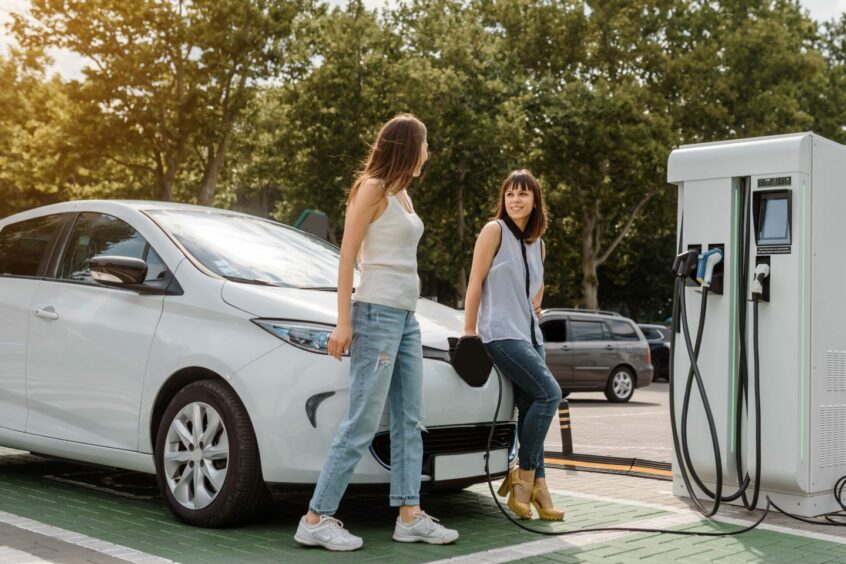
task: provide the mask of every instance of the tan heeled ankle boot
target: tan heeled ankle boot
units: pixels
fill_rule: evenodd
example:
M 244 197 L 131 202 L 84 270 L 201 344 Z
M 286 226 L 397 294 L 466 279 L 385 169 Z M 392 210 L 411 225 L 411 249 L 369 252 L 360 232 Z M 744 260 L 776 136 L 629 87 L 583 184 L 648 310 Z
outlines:
M 523 481 L 520 477 L 518 466 L 510 470 L 497 493 L 502 497 L 508 495 L 507 504 L 510 509 L 522 519 L 532 519 L 532 512 L 529 503 L 517 501 L 515 494 L 515 488 L 519 487 L 528 489 L 532 486 L 531 482 Z

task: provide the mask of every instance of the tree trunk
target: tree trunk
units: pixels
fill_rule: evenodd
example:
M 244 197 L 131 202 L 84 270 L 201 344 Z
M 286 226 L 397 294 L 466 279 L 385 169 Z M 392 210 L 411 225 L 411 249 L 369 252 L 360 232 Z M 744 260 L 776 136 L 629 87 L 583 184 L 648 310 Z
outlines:
M 216 185 L 223 167 L 229 136 L 228 131 L 216 148 L 212 144 L 208 149 L 208 155 L 198 196 L 198 205 L 211 206 L 214 204 L 214 198 L 216 189 Z
M 584 304 L 586 309 L 598 309 L 598 289 L 597 264 L 594 258 L 588 257 L 583 257 L 583 262 L 582 266 L 583 274 L 583 278 L 582 287 Z
M 463 245 L 465 230 L 465 212 L 463 204 L 463 195 L 464 183 L 467 173 L 466 167 L 462 165 L 459 171 L 459 177 L 457 185 L 457 236 L 460 249 Z M 466 298 L 467 288 L 467 275 L 465 266 L 462 260 L 459 264 L 456 281 L 456 289 L 459 294 L 459 305 L 462 309 Z M 460 258 L 463 253 L 459 253 Z
M 168 177 L 165 173 L 162 157 L 160 153 L 155 153 L 156 168 L 155 169 L 156 183 L 158 190 L 158 198 L 162 201 L 172 201 L 173 197 L 172 188 L 173 188 L 172 181 L 168 182 Z
M 582 248 L 582 288 L 584 305 L 588 309 L 598 309 L 598 278 L 597 273 L 598 267 L 605 263 L 639 217 L 644 206 L 657 194 L 657 190 L 653 189 L 646 193 L 630 212 L 625 223 L 607 249 L 602 250 L 602 230 L 601 215 L 598 201 L 594 202 L 593 208 L 585 212 L 583 220 Z
M 597 269 L 598 265 L 597 258 L 597 235 L 596 231 L 598 224 L 598 207 L 595 205 L 592 211 L 584 214 L 583 224 L 582 247 L 582 281 L 583 303 L 585 308 L 590 309 L 598 309 L 598 286 Z

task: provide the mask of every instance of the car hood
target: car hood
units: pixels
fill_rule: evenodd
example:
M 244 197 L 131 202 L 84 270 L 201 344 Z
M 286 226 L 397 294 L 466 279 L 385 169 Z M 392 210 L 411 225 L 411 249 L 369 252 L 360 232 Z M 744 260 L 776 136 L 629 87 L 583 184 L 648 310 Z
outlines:
M 258 317 L 314 322 L 335 325 L 337 321 L 337 293 L 332 291 L 309 290 L 251 285 L 227 281 L 222 287 L 222 299 L 230 305 Z M 448 337 L 460 337 L 464 324 L 464 316 L 463 312 L 426 299 L 418 299 L 416 315 L 421 331 L 422 342 L 424 346 L 442 350 L 448 350 Z

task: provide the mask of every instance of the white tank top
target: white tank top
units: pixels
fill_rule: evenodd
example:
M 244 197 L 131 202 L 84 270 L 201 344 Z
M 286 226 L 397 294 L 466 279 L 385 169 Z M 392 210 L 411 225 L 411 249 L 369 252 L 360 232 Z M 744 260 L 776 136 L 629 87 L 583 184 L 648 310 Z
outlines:
M 414 312 L 420 292 L 420 286 L 417 270 L 417 247 L 424 230 L 423 223 L 415 213 L 407 213 L 394 195 L 388 194 L 387 199 L 387 206 L 383 213 L 368 226 L 361 248 L 359 265 L 361 272 L 360 282 L 353 296 L 353 300 L 387 306 Z

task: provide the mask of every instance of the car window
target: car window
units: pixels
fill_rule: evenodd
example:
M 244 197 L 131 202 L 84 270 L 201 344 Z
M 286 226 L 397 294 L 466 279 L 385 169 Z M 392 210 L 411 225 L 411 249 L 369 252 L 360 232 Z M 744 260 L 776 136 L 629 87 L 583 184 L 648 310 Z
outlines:
M 566 334 L 566 325 L 564 319 L 556 319 L 545 321 L 541 324 L 541 331 L 545 342 L 566 342 L 567 339 Z
M 610 338 L 605 329 L 604 324 L 600 321 L 592 321 L 573 320 L 569 321 L 571 341 L 604 341 Z
M 145 283 L 164 277 L 167 270 L 161 258 L 135 229 L 125 222 L 115 217 L 105 214 L 87 212 L 79 215 L 64 250 L 57 275 L 58 279 L 84 282 L 95 284 L 90 272 L 89 260 L 95 256 L 119 256 L 146 260 L 148 264 L 148 271 Z
M 651 341 L 654 340 L 662 340 L 663 338 L 661 332 L 656 329 L 648 328 L 642 328 L 642 332 L 643 332 L 646 339 Z
M 38 276 L 39 267 L 46 254 L 49 250 L 61 226 L 64 217 L 61 213 L 23 221 L 7 225 L 0 232 L 0 275 L 23 276 L 33 277 Z
M 611 320 L 607 321 L 614 339 L 614 340 L 631 341 L 636 341 L 640 339 L 633 325 L 627 321 L 619 320 Z
M 233 281 L 286 287 L 327 289 L 336 287 L 338 276 L 339 249 L 323 240 L 278 223 L 256 217 L 219 211 L 153 210 L 147 213 L 172 235 L 196 261 L 215 274 Z M 358 283 L 358 270 L 354 276 L 354 285 Z

